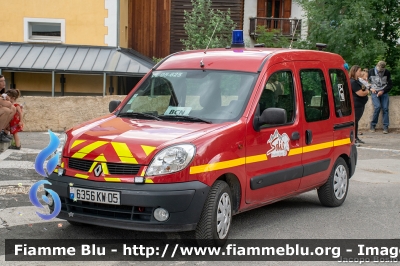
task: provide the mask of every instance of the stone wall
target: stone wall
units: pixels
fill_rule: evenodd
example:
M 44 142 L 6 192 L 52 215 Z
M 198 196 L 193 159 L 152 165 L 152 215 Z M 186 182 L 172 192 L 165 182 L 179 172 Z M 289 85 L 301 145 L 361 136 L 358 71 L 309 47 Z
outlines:
M 25 116 L 25 131 L 46 131 L 50 129 L 53 131 L 62 131 L 80 123 L 109 113 L 108 108 L 110 100 L 123 100 L 126 96 L 81 96 L 59 97 L 24 96 L 17 101 L 24 104 Z M 400 96 L 390 96 L 390 128 L 395 129 L 400 129 Z M 365 129 L 369 128 L 369 123 L 372 116 L 373 108 L 371 99 L 368 100 L 365 112 L 359 124 L 360 129 Z M 377 128 L 382 128 L 382 119 L 380 118 Z
M 389 120 L 390 124 L 389 127 L 391 129 L 400 129 L 400 96 L 390 96 L 389 103 Z M 362 129 L 369 129 L 373 113 L 373 106 L 371 97 L 369 97 L 369 99 L 365 107 L 365 111 L 360 121 L 359 122 L 359 128 Z M 382 129 L 382 110 L 376 128 L 378 129 Z
M 53 131 L 62 131 L 83 122 L 109 113 L 108 107 L 111 100 L 123 100 L 126 96 L 114 96 L 77 96 L 55 97 L 27 96 L 22 97 L 18 100 L 19 104 L 24 103 L 24 107 L 25 117 L 24 116 L 25 126 L 24 131 L 46 131 L 50 129 Z

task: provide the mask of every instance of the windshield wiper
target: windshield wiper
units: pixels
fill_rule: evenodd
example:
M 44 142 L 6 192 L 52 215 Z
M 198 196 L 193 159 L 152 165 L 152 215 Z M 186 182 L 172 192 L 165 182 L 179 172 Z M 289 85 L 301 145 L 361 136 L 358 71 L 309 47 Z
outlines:
M 179 115 L 169 116 L 163 115 L 160 117 L 171 119 L 178 118 L 176 119 L 187 121 L 199 122 L 203 122 L 209 124 L 213 123 L 212 122 L 201 118 L 190 116 L 185 116 Z
M 151 114 L 135 112 L 127 112 L 125 113 L 121 113 L 117 116 L 132 116 L 143 117 L 150 118 L 160 121 L 162 121 L 162 119 L 157 116 Z

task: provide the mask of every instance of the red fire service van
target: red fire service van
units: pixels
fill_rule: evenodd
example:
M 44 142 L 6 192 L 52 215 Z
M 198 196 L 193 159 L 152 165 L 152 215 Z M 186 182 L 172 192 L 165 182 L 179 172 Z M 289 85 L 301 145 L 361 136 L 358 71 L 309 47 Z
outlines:
M 81 223 L 134 230 L 163 232 L 194 231 L 197 239 L 206 239 L 213 245 L 227 239 L 234 215 L 246 211 L 315 189 L 322 205 L 336 207 L 343 203 L 348 192 L 349 180 L 355 170 L 357 152 L 354 142 L 354 114 L 348 75 L 341 56 L 323 51 L 287 49 L 228 47 L 228 48 L 178 52 L 167 57 L 151 70 L 122 102 L 111 101 L 109 114 L 75 127 L 62 134 L 59 148 L 62 152 L 58 168 L 47 179 L 53 185 L 47 186 L 60 195 L 62 206 L 58 218 L 68 220 L 72 225 Z

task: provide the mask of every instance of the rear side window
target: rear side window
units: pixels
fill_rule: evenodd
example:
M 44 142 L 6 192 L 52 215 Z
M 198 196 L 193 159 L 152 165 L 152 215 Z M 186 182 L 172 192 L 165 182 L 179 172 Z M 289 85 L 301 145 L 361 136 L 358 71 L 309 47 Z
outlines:
M 303 96 L 305 115 L 307 122 L 311 122 L 325 120 L 329 118 L 329 107 L 328 98 L 325 79 L 322 70 L 318 69 L 307 69 L 305 70 L 301 70 L 300 73 L 301 83 Z
M 329 70 L 331 85 L 332 83 L 332 91 L 334 96 L 335 110 L 336 117 L 342 117 L 351 115 L 352 111 L 352 106 L 350 100 L 350 92 L 345 74 L 342 70 L 338 69 Z

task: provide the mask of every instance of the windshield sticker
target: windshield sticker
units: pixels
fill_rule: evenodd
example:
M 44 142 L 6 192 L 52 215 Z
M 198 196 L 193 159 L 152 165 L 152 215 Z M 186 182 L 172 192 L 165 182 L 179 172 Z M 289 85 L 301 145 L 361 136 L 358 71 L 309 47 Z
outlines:
M 193 107 L 181 107 L 169 106 L 167 110 L 165 111 L 164 115 L 176 116 L 177 115 L 184 116 L 188 116 L 192 108 Z
M 164 72 L 160 73 L 154 72 L 153 75 L 155 77 L 181 77 L 183 74 L 183 72 Z
M 134 111 L 130 109 L 131 110 L 127 110 L 127 113 L 130 113 Z
M 287 156 L 288 153 L 290 149 L 289 144 L 289 139 L 288 135 L 284 132 L 281 136 L 278 131 L 279 130 L 275 130 L 274 134 L 272 134 L 267 142 L 271 145 L 271 149 L 267 152 L 267 156 L 271 154 L 271 157 L 280 157 Z
M 340 101 L 343 102 L 345 101 L 345 97 L 344 93 L 343 84 L 338 84 L 338 89 Z

